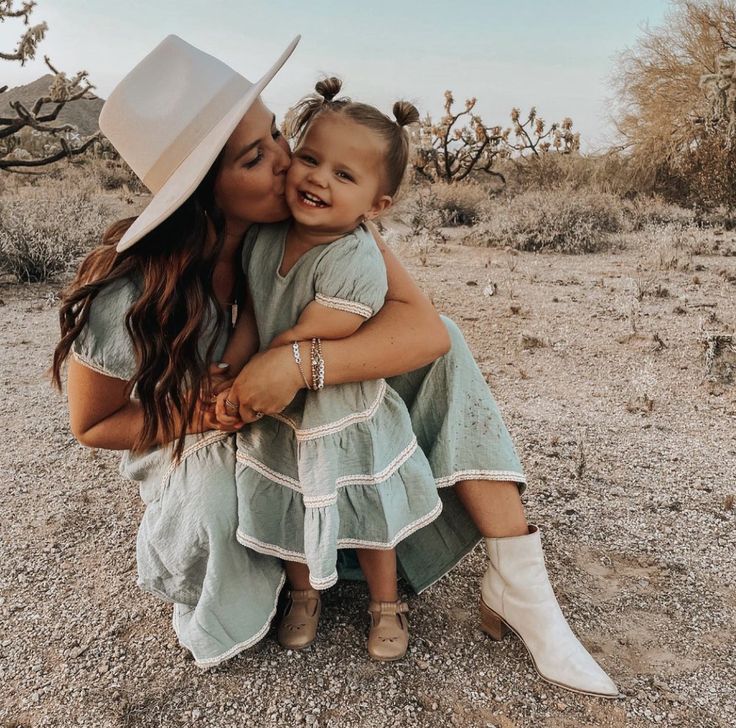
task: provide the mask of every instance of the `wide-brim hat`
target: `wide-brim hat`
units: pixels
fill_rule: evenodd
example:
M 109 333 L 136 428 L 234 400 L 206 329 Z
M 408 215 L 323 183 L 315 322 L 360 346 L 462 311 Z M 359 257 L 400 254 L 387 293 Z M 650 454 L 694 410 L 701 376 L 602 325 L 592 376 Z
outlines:
M 218 59 L 200 50 L 174 35 L 170 35 L 133 68 L 110 94 L 101 111 L 98 126 L 154 197 L 117 244 L 120 253 L 129 248 L 167 218 L 196 190 L 241 119 L 292 53 L 300 38 L 296 37 L 262 77 L 254 84 Z

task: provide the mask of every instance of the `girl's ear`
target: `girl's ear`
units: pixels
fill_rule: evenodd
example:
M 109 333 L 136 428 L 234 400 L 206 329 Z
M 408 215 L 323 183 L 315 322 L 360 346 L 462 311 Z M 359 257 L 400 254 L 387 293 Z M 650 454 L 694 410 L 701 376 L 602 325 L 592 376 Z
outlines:
M 371 208 L 365 213 L 363 217 L 368 220 L 374 219 L 393 204 L 393 200 L 391 196 L 385 195 L 377 199 Z

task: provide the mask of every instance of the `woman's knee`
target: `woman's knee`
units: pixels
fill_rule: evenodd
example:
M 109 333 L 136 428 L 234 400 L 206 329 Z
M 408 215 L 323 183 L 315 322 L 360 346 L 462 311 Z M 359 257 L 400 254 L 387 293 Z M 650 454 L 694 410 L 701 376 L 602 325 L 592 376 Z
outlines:
M 217 457 L 222 453 L 209 453 L 204 457 L 198 458 L 196 463 L 183 464 L 191 466 L 183 468 L 175 482 L 171 484 L 174 491 L 178 490 L 178 507 L 187 521 L 195 523 L 207 531 L 229 529 L 234 533 L 237 522 L 237 504 L 234 461 L 229 458 Z
M 449 351 L 445 356 L 452 358 L 466 355 L 469 351 L 465 338 L 461 330 L 453 320 L 445 315 L 440 316 L 449 334 L 451 346 Z

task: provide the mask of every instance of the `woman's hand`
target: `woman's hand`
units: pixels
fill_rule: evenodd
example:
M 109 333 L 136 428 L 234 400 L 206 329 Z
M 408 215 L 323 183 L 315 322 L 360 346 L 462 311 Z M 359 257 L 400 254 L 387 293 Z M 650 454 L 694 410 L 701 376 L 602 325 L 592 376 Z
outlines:
M 237 422 L 244 423 L 253 422 L 262 415 L 279 413 L 292 401 L 303 384 L 298 368 L 293 358 L 291 346 L 281 346 L 254 355 L 238 374 L 228 392 L 223 392 L 217 397 L 216 411 L 217 421 L 222 425 L 233 427 Z
M 223 392 L 227 393 L 234 382 L 228 364 L 219 363 L 210 365 L 209 374 L 209 388 L 203 387 L 195 407 L 195 411 L 187 429 L 187 434 L 194 434 L 214 430 L 229 432 L 237 431 L 245 424 L 236 417 L 230 418 L 230 422 L 224 423 L 219 421 L 216 414 L 216 408 L 217 396 Z

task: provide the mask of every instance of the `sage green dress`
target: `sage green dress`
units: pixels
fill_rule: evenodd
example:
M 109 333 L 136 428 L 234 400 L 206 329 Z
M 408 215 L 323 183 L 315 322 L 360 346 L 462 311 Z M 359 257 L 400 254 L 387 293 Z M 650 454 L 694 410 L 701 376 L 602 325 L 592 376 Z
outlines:
M 237 434 L 238 541 L 256 551 L 307 564 L 312 588 L 325 589 L 337 582 L 338 549 L 354 547 L 390 549 L 439 516 L 442 506 L 429 462 L 418 444 L 405 403 L 384 379 L 328 386 L 319 391 L 303 390 L 282 413 L 262 418 Z M 388 284 L 382 256 L 369 232 L 362 226 L 332 243 L 312 247 L 282 276 L 280 272 L 289 226 L 289 222 L 252 226 L 245 238 L 243 262 L 262 350 L 266 350 L 277 335 L 294 326 L 303 310 L 313 302 L 330 309 L 370 318 L 383 306 Z
M 143 590 L 173 604 L 173 627 L 181 644 L 192 653 L 196 665 L 204 669 L 219 664 L 258 642 L 266 635 L 275 614 L 278 595 L 285 581 L 282 560 L 249 548 L 238 542 L 238 501 L 236 491 L 236 436 L 215 431 L 186 437 L 183 458 L 174 464 L 168 445 L 141 453 L 124 452 L 120 467 L 123 476 L 137 482 L 145 510 L 137 533 L 137 583 Z M 477 544 L 481 537 L 450 486 L 462 479 L 511 480 L 524 487 L 525 477 L 500 413 L 458 327 L 446 317 L 452 350 L 425 368 L 386 381 L 405 400 L 418 444 L 428 459 L 444 506 L 440 516 L 396 545 L 399 570 L 409 587 L 418 593 L 437 581 Z M 93 301 L 87 326 L 74 344 L 73 355 L 79 363 L 99 373 L 121 380 L 130 380 L 136 369 L 135 354 L 125 326 L 125 315 L 141 292 L 133 280 L 112 282 Z M 347 578 L 361 578 L 356 562 L 345 549 L 339 551 L 338 574 Z M 212 315 L 211 338 L 201 344 L 202 353 L 216 336 L 215 358 L 221 355 L 225 342 L 225 333 L 216 331 Z

